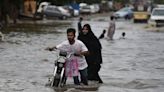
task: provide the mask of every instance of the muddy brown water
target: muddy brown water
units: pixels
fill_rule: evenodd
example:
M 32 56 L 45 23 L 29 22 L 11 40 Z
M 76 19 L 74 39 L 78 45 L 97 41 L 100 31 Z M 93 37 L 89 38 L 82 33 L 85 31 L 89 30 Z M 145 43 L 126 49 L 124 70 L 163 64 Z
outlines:
M 100 40 L 103 48 L 102 50 L 103 62 L 101 70 L 99 73 L 101 77 L 104 82 L 97 90 L 92 92 L 163 92 L 164 88 L 164 47 L 164 32 L 149 31 L 144 29 L 145 24 L 135 24 L 131 21 L 120 20 L 115 22 L 117 27 L 114 37 L 114 40 L 112 41 L 105 39 L 106 38 Z M 48 78 L 52 75 L 53 66 L 53 62 L 56 57 L 56 52 L 50 52 L 43 50 L 47 47 L 56 45 L 60 43 L 61 41 L 66 40 L 66 28 L 73 27 L 77 29 L 77 18 L 74 19 L 68 20 L 66 21 L 71 23 L 61 27 L 61 26 L 54 27 L 52 26 L 47 26 L 41 29 L 44 31 L 39 33 L 35 32 L 22 31 L 6 32 L 5 35 L 5 41 L 0 43 L 0 92 L 55 92 L 55 90 L 44 85 L 48 82 Z M 107 29 L 109 24 L 109 16 L 96 16 L 98 17 L 91 18 L 85 17 L 83 24 L 87 23 L 91 24 L 92 29 L 96 36 L 99 36 L 103 29 Z M 80 89 L 69 89 L 64 92 L 84 92 L 84 90 Z M 122 32 L 126 33 L 125 39 L 119 39 Z M 68 84 L 72 84 L 72 79 L 68 79 Z

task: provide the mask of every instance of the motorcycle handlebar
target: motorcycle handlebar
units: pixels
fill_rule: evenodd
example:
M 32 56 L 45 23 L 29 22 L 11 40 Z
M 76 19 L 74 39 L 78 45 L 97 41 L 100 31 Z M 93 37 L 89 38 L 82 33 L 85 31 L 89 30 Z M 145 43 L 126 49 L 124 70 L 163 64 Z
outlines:
M 53 48 L 52 48 L 49 47 L 44 50 L 53 51 L 59 50 L 59 56 L 67 57 L 68 58 L 72 56 L 72 55 L 77 56 L 81 56 L 80 53 L 69 53 L 69 55 L 66 51 L 62 51 L 58 49 L 54 48 Z
M 48 47 L 44 50 L 52 51 L 55 49 L 53 48 Z

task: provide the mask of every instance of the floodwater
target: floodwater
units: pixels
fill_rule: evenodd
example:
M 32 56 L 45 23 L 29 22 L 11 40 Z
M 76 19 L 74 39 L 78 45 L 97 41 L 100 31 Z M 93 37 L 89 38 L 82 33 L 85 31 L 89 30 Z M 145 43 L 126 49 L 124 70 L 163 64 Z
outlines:
M 158 32 L 151 30 L 146 30 L 144 26 L 147 24 L 135 24 L 131 21 L 120 20 L 115 22 L 117 27 L 114 37 L 114 40 L 112 41 L 105 39 L 101 39 L 100 41 L 102 44 L 103 49 L 102 50 L 103 62 L 101 70 L 99 73 L 104 83 L 100 86 L 96 92 L 163 92 L 164 88 L 164 47 L 164 32 L 158 31 Z M 0 43 L 0 92 L 56 92 L 51 88 L 44 86 L 48 82 L 48 78 L 52 75 L 53 66 L 53 62 L 56 57 L 57 53 L 53 52 L 44 51 L 45 47 L 54 46 L 60 43 L 61 41 L 66 40 L 66 29 L 69 27 L 73 27 L 77 29 L 77 18 L 68 20 L 71 24 L 66 26 L 58 27 L 53 28 L 52 26 L 44 29 L 46 32 L 41 33 L 33 32 L 10 32 L 5 34 L 5 41 Z M 92 29 L 96 36 L 99 36 L 103 29 L 107 30 L 109 23 L 109 16 L 89 18 L 86 16 L 83 23 L 88 23 L 91 25 Z M 125 39 L 119 39 L 122 32 L 126 33 Z M 82 92 L 84 91 L 77 90 L 68 90 L 65 92 Z M 71 79 L 69 79 L 68 83 L 71 83 Z

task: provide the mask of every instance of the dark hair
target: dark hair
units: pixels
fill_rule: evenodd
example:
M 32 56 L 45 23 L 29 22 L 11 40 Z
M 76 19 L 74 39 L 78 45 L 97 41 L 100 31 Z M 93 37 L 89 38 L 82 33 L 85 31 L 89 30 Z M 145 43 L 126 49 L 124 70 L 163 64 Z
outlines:
M 110 19 L 113 20 L 114 18 L 114 16 L 111 16 Z
M 104 29 L 103 32 L 104 33 L 107 31 Z
M 125 32 L 122 32 L 122 36 L 125 36 Z
M 67 34 L 71 32 L 75 35 L 76 31 L 74 28 L 68 28 L 67 30 Z
M 81 17 L 78 19 L 82 21 L 84 19 Z

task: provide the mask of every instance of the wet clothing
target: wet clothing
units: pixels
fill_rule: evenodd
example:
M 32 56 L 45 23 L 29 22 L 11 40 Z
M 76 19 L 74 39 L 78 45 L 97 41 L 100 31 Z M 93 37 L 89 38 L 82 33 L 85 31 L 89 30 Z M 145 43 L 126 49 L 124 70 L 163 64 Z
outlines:
M 88 73 L 91 73 L 88 78 L 88 80 L 94 80 L 100 82 L 98 83 L 103 83 L 103 82 L 100 77 L 98 73 L 100 71 L 101 65 L 100 64 L 96 64 L 95 62 L 95 64 L 88 66 Z
M 88 66 L 84 56 L 76 56 L 72 55 L 70 58 L 66 59 L 65 68 L 65 77 L 73 77 L 74 81 L 75 84 L 77 85 L 81 84 L 79 82 L 78 76 L 79 74 L 79 70 L 83 70 L 87 68 Z M 87 47 L 84 45 L 84 43 L 79 40 L 75 40 L 74 44 L 70 44 L 69 41 L 65 41 L 60 44 L 56 46 L 56 48 L 62 51 L 67 51 L 65 52 L 70 53 L 75 54 L 73 53 L 88 51 Z M 85 77 L 83 78 L 86 79 L 87 79 L 87 76 L 85 75 L 80 75 Z
M 88 51 L 87 47 L 84 45 L 84 43 L 79 40 L 75 40 L 75 43 L 71 45 L 70 45 L 68 41 L 65 41 L 55 47 L 58 48 L 59 50 L 63 50 L 69 53 L 73 53 L 80 52 Z M 78 66 L 79 70 L 82 70 L 88 67 L 87 63 L 84 56 L 79 56 L 81 57 L 77 56 L 73 56 L 70 58 L 76 58 L 78 62 Z
M 82 70 L 79 70 L 81 77 L 80 75 L 81 81 L 81 83 L 85 84 L 83 85 L 88 85 L 88 80 L 87 76 L 88 78 L 87 68 L 86 68 Z
M 86 68 L 82 70 L 79 70 L 80 74 L 81 82 L 82 83 L 85 85 L 88 85 L 88 80 L 87 75 L 88 77 L 87 68 Z M 74 80 L 74 84 L 79 85 L 80 85 L 80 82 L 78 76 L 74 76 L 73 78 Z M 62 79 L 62 83 L 64 83 L 65 85 L 67 78 L 65 75 Z
M 80 40 L 85 44 L 88 49 L 88 50 L 90 54 L 86 56 L 85 57 L 88 64 L 88 80 L 93 80 L 101 82 L 103 81 L 101 80 L 98 73 L 100 69 L 102 61 L 101 50 L 102 48 L 100 43 L 98 39 L 93 33 L 92 31 L 89 31 L 86 35 L 82 34 L 79 35 L 78 38 Z
M 65 75 L 69 77 L 75 76 L 78 76 L 79 72 L 78 71 L 78 62 L 77 58 L 72 56 L 72 57 L 66 60 L 65 67 L 65 72 L 66 70 Z
M 109 39 L 113 40 L 113 36 L 115 32 L 115 21 L 111 21 L 109 27 L 108 31 L 107 36 Z

